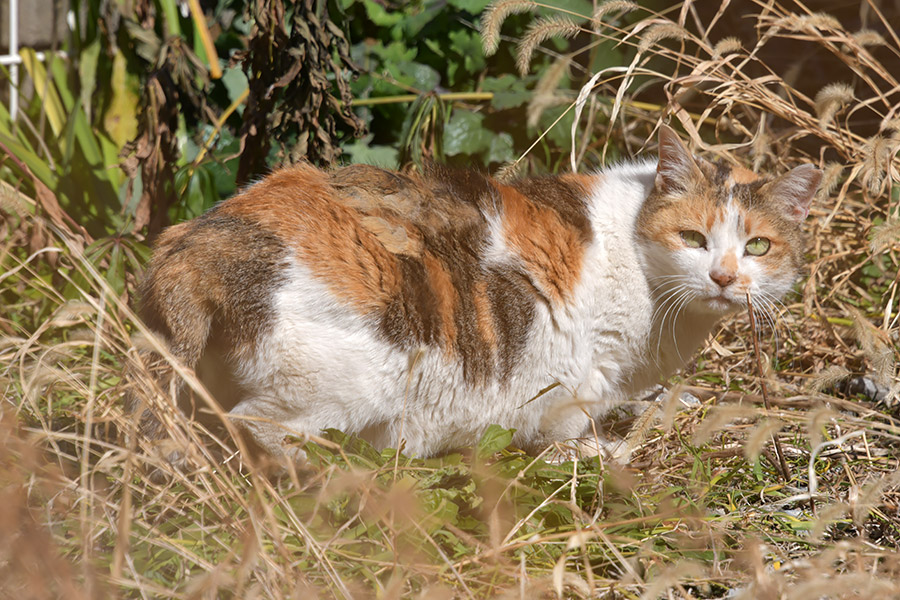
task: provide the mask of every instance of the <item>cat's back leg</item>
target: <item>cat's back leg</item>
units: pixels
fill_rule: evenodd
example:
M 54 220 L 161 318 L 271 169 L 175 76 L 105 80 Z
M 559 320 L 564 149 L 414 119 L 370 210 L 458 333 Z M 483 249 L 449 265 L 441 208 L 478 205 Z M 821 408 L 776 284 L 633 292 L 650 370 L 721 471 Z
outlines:
M 375 436 L 377 443 L 401 410 L 401 396 L 409 364 L 408 353 L 384 340 L 367 317 L 338 301 L 324 283 L 296 260 L 292 260 L 281 286 L 273 295 L 273 325 L 251 354 L 238 357 L 236 373 L 246 397 L 230 411 L 234 422 L 252 435 L 257 444 L 271 454 L 302 460 L 302 454 L 294 448 L 307 434 L 317 435 L 328 427 L 351 433 Z

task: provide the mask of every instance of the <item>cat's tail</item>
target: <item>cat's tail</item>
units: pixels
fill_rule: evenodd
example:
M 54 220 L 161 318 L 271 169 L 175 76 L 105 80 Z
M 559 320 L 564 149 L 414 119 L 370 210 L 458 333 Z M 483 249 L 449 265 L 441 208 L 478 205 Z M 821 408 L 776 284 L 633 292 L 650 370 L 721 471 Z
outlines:
M 216 271 L 207 268 L 199 254 L 199 248 L 184 239 L 188 235 L 189 223 L 168 228 L 160 237 L 152 260 L 148 267 L 140 291 L 140 314 L 146 325 L 165 339 L 172 354 L 187 367 L 194 368 L 199 360 L 207 344 L 216 307 L 214 295 L 215 282 L 211 281 L 211 275 Z
M 159 237 L 140 289 L 140 314 L 145 324 L 165 341 L 168 352 L 166 356 L 151 352 L 144 352 L 153 379 L 167 396 L 173 397 L 184 406 L 189 399 L 183 377 L 176 373 L 175 364 L 195 370 L 208 350 L 214 350 L 211 355 L 237 357 L 252 354 L 260 342 L 275 325 L 274 293 L 284 279 L 289 253 L 281 239 L 253 219 L 229 213 L 236 211 L 227 202 L 193 220 L 166 229 Z M 142 429 L 153 432 L 160 427 L 132 400 L 129 405 L 133 412 L 141 412 Z M 220 401 L 231 402 L 233 390 L 220 389 Z M 230 367 L 216 363 L 217 373 L 230 373 Z M 144 397 L 144 406 L 153 404 Z
M 130 387 L 125 397 L 126 410 L 138 417 L 141 433 L 153 439 L 165 438 L 165 431 L 158 415 L 152 410 L 147 376 L 164 395 L 172 397 L 177 405 L 185 387 L 183 378 L 176 373 L 175 363 L 191 369 L 196 367 L 208 344 L 216 306 L 214 296 L 215 290 L 208 273 L 204 273 L 202 255 L 204 251 L 190 240 L 190 227 L 187 223 L 168 228 L 159 238 L 153 258 L 147 268 L 140 290 L 140 315 L 145 324 L 164 341 L 168 351 L 162 354 L 151 349 L 140 349 L 141 367 L 145 371 L 143 378 L 132 372 Z

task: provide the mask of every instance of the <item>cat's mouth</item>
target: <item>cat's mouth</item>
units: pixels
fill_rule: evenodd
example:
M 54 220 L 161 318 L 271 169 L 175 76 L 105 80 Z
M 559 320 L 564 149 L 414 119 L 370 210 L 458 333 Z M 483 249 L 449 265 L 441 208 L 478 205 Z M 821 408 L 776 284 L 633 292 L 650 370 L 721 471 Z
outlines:
M 739 309 L 742 305 L 739 300 L 730 297 L 723 292 L 721 292 L 717 295 L 711 296 L 706 298 L 706 302 L 711 309 L 718 311 L 726 312 Z

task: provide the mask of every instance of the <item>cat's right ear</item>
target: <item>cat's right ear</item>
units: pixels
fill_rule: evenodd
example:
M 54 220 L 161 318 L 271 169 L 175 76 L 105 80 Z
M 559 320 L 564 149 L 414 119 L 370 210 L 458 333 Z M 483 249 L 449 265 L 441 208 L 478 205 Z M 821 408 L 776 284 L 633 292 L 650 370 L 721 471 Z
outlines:
M 659 142 L 656 187 L 663 192 L 682 192 L 691 188 L 691 182 L 702 178 L 702 174 L 689 150 L 685 147 L 677 133 L 666 125 L 661 125 L 659 131 Z

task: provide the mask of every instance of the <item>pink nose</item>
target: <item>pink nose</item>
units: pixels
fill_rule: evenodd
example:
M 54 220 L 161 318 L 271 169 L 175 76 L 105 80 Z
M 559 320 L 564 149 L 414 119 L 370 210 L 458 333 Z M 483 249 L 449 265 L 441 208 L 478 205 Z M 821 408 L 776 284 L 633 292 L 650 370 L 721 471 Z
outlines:
M 734 272 L 715 269 L 709 272 L 710 277 L 720 288 L 725 288 L 732 284 L 736 280 L 737 276 Z

